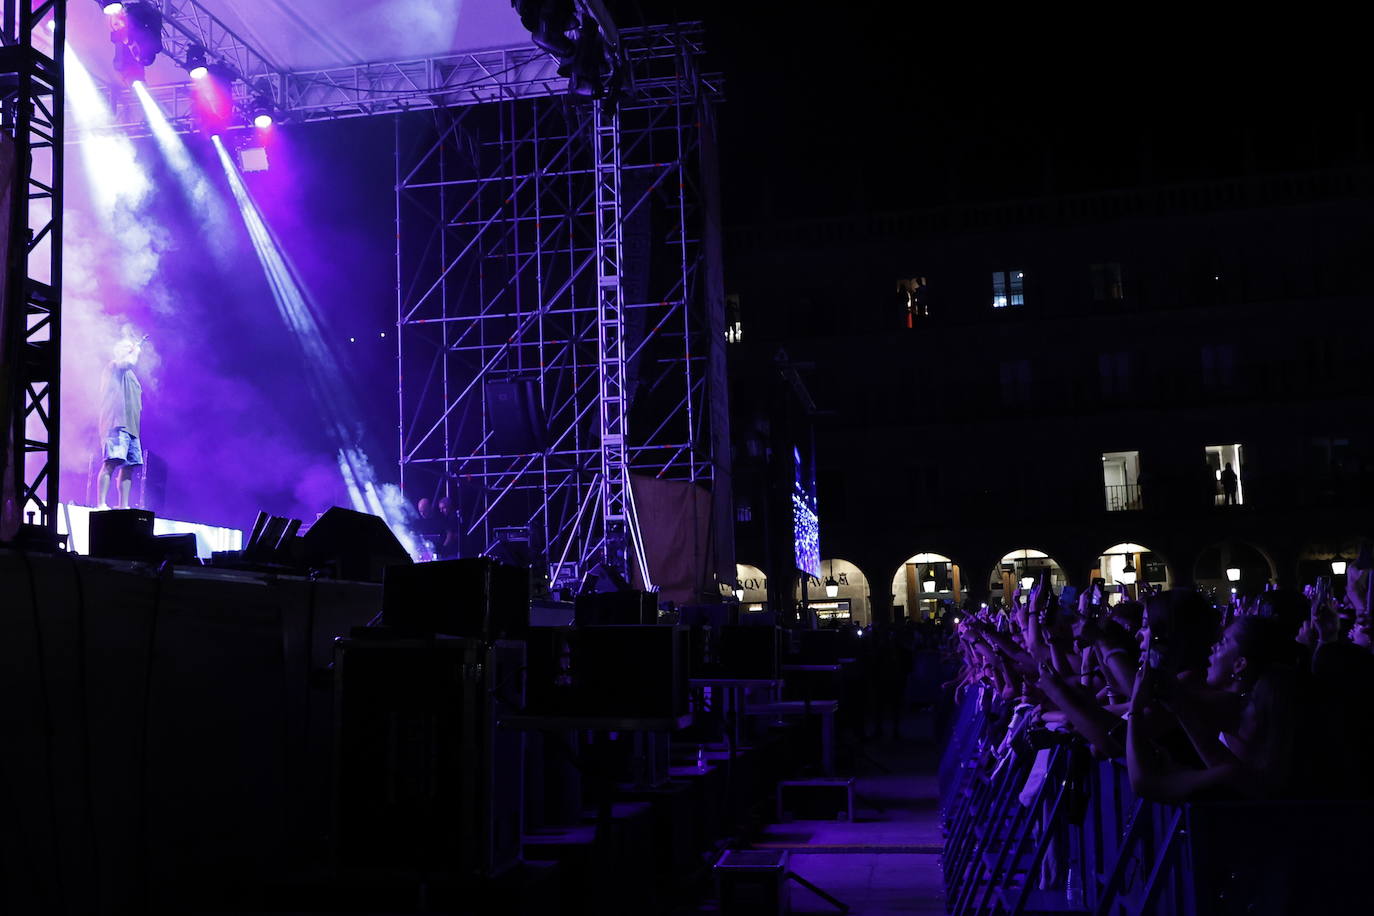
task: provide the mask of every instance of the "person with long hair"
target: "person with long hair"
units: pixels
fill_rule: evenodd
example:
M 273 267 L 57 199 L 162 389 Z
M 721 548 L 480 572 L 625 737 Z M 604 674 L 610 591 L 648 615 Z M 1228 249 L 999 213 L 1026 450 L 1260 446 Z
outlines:
M 1249 798 L 1273 797 L 1288 788 L 1292 771 L 1298 685 L 1292 641 L 1275 618 L 1243 616 L 1229 625 L 1211 650 L 1204 687 L 1192 690 L 1166 677 L 1160 669 L 1146 666 L 1137 677 L 1130 706 L 1126 742 L 1126 760 L 1133 790 L 1142 797 L 1161 802 L 1180 803 L 1200 796 L 1232 793 Z M 1202 764 L 1200 768 L 1181 765 L 1162 751 L 1143 722 L 1147 716 L 1155 717 L 1172 715 L 1187 735 Z

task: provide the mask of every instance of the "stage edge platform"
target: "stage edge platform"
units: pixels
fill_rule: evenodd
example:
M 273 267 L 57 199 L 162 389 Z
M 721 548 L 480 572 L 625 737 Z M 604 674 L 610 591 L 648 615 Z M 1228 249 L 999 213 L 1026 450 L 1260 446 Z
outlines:
M 215 551 L 234 551 L 243 549 L 243 530 L 183 521 L 154 517 L 154 535 L 193 533 L 196 537 L 197 557 L 207 561 Z M 61 503 L 58 515 L 58 533 L 68 535 L 68 546 L 71 551 L 83 555 L 88 554 L 88 531 L 89 515 L 96 509 L 70 503 Z

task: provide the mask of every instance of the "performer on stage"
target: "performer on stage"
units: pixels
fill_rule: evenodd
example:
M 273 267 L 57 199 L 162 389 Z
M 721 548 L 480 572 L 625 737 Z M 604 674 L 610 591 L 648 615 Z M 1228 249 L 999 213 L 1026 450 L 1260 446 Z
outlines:
M 118 481 L 118 508 L 129 508 L 132 478 L 135 469 L 143 464 L 143 454 L 140 436 L 140 425 L 142 404 L 141 385 L 134 370 L 143 343 L 148 339 L 146 335 L 141 340 L 123 339 L 116 344 L 102 385 L 100 422 L 103 436 L 103 460 L 97 483 L 98 509 L 108 509 L 107 490 L 112 476 Z

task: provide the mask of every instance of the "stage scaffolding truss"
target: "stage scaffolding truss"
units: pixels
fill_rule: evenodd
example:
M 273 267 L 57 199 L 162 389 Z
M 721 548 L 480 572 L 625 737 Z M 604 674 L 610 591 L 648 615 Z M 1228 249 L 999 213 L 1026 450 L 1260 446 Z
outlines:
M 5 392 L 0 411 L 4 435 L 0 437 L 0 507 L 0 537 L 12 538 L 26 522 L 55 534 L 58 503 L 59 388 L 61 309 L 61 243 L 63 164 L 63 82 L 61 61 L 42 50 L 64 40 L 67 8 L 62 0 L 4 0 L 0 55 L 0 157 L 4 187 L 0 187 L 6 255 L 0 299 L 0 391 Z
M 459 512 L 465 553 L 509 554 L 547 568 L 554 585 L 574 582 L 600 565 L 652 584 L 632 482 L 636 477 L 712 486 L 717 476 L 724 378 L 718 270 L 704 267 L 714 253 L 712 120 L 716 82 L 700 73 L 700 26 L 675 26 L 621 31 L 620 48 L 628 68 L 625 93 L 615 100 L 579 101 L 566 97 L 514 98 L 436 112 L 434 136 L 419 148 L 398 129 L 396 189 L 400 446 L 402 483 L 412 497 L 448 495 Z

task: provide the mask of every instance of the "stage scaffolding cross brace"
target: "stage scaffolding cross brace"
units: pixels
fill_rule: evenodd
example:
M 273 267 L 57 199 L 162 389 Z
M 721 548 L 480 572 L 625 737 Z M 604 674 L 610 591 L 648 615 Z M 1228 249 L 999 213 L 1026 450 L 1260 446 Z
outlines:
M 464 553 L 527 553 L 518 559 L 546 567 L 554 585 L 574 584 L 599 564 L 648 586 L 653 580 L 635 507 L 634 480 L 657 479 L 713 486 L 726 455 L 724 422 L 710 398 L 724 398 L 723 348 L 709 339 L 722 324 L 718 269 L 705 269 L 710 250 L 718 250 L 713 192 L 712 107 L 719 94 L 717 79 L 699 71 L 701 25 L 687 24 L 621 31 L 620 49 L 629 71 L 623 96 L 591 102 L 566 97 L 516 97 L 437 112 L 431 141 L 415 150 L 412 132 L 398 130 L 396 182 L 399 437 L 403 486 L 412 497 L 449 495 L 461 519 Z

